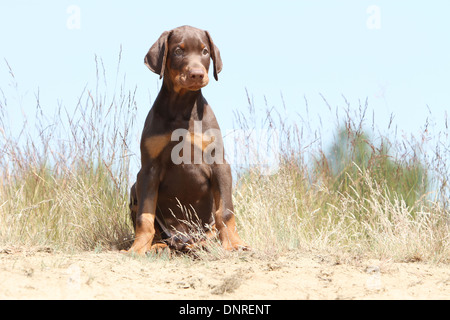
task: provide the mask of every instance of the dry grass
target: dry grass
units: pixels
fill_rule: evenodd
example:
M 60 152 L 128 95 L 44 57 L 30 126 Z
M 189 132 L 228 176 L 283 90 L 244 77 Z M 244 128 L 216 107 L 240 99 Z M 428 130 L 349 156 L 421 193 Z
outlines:
M 260 123 L 265 123 L 266 128 L 278 128 L 281 153 L 279 169 L 275 174 L 264 175 L 258 166 L 251 167 L 240 174 L 235 193 L 235 208 L 244 238 L 261 250 L 279 252 L 296 249 L 327 251 L 338 256 L 362 256 L 403 261 L 417 261 L 450 262 L 450 225 L 448 173 L 449 158 L 448 131 L 438 133 L 432 145 L 427 133 L 430 128 L 427 118 L 424 132 L 419 132 L 420 137 L 397 141 L 387 137 L 376 137 L 374 124 L 371 128 L 364 128 L 367 101 L 354 112 L 344 97 L 346 118 L 341 123 L 341 128 L 336 128 L 336 141 L 328 148 L 323 148 L 318 130 L 308 136 L 302 129 L 310 125 L 300 117 L 291 123 L 276 111 L 267 112 L 262 120 L 258 118 L 251 98 L 248 116 L 239 116 L 238 128 L 255 128 Z M 381 141 L 379 145 L 374 145 L 373 140 Z
M 20 131 L 15 127 L 9 126 L 8 110 L 17 106 L 10 106 L 6 97 L 0 102 L 0 169 L 0 243 L 4 245 L 45 245 L 66 250 L 89 250 L 100 247 L 113 248 L 123 248 L 131 236 L 130 225 L 127 214 L 128 206 L 129 164 L 130 160 L 128 146 L 136 112 L 135 91 L 126 92 L 122 87 L 109 98 L 105 92 L 102 96 L 98 85 L 94 93 L 85 88 L 79 98 L 78 104 L 69 110 L 60 104 L 56 107 L 54 117 L 44 115 L 40 106 L 39 96 L 36 96 L 36 112 L 34 122 L 25 117 Z M 10 68 L 13 83 L 17 87 L 13 73 Z
M 358 255 L 403 261 L 449 262 L 450 256 L 448 182 L 448 129 L 435 135 L 432 148 L 426 144 L 425 130 L 409 140 L 376 136 L 374 125 L 369 136 L 364 125 L 367 103 L 353 110 L 345 99 L 345 119 L 341 120 L 335 145 L 329 148 L 323 147 L 320 129 L 312 129 L 308 120 L 282 118 L 283 109 L 266 108 L 258 112 L 249 98 L 249 111 L 235 115 L 237 129 L 245 131 L 277 129 L 280 161 L 278 170 L 269 175 L 261 173 L 259 168 L 242 161 L 243 167 L 236 166 L 234 201 L 240 235 L 255 251 L 271 255 L 289 250 L 320 250 L 343 256 Z M 0 245 L 48 246 L 62 250 L 120 249 L 129 246 L 132 230 L 128 214 L 128 189 L 130 185 L 130 154 L 131 137 L 141 129 L 134 126 L 137 107 L 135 99 L 136 90 L 115 89 L 111 96 L 101 92 L 104 88 L 98 82 L 95 91 L 83 90 L 77 105 L 69 110 L 59 104 L 52 119 L 43 114 L 37 95 L 35 127 L 26 118 L 19 133 L 9 127 L 8 109 L 12 107 L 4 95 L 0 102 Z M 213 241 L 209 252 L 200 254 L 219 257 L 223 254 Z M 246 148 L 240 156 L 247 159 L 248 152 L 265 152 Z M 10 68 L 10 74 L 14 83 L 14 73 Z M 346 138 L 339 140 L 343 131 Z M 382 141 L 377 146 L 371 141 Z M 309 107 L 306 100 L 306 115 Z
M 238 219 L 242 236 L 259 250 L 269 253 L 297 249 L 326 251 L 334 255 L 375 257 L 381 259 L 393 259 L 397 261 L 423 261 L 448 262 L 450 254 L 449 237 L 449 220 L 448 213 L 438 202 L 426 201 L 418 201 L 414 207 L 408 207 L 404 201 L 387 194 L 384 188 L 374 183 L 370 176 L 366 173 L 363 178 L 368 191 L 365 199 L 349 194 L 342 194 L 323 186 L 312 187 L 299 193 L 298 190 L 304 188 L 296 178 L 297 172 L 285 167 L 274 177 L 250 175 L 244 179 L 235 194 L 236 210 L 239 214 Z

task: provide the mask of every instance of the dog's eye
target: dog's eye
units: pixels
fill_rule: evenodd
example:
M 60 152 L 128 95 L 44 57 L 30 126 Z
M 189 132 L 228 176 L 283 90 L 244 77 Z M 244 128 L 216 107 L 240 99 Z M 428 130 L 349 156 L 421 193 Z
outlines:
M 202 52 L 204 56 L 205 55 L 208 55 L 209 53 L 209 52 L 207 48 L 204 48 Z
M 177 48 L 176 50 L 175 48 L 174 54 L 177 55 L 182 55 L 183 54 L 183 50 L 181 48 Z

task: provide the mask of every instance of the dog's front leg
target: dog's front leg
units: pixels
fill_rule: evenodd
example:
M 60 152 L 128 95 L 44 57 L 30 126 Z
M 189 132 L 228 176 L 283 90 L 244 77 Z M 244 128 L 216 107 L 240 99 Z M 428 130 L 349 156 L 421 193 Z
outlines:
M 232 200 L 232 181 L 231 170 L 229 164 L 226 163 L 222 164 L 212 164 L 212 186 L 216 210 L 214 215 L 215 225 L 218 231 L 220 240 L 224 249 L 228 250 L 245 249 L 249 249 L 240 238 L 237 231 Z
M 155 228 L 154 224 L 155 222 L 156 206 L 158 195 L 158 190 L 160 179 L 160 167 L 154 164 L 151 164 L 141 169 L 137 176 L 136 191 L 138 206 L 136 221 L 136 231 L 134 243 L 129 250 L 124 252 L 135 252 L 140 255 L 143 255 L 152 248 L 152 244 L 155 234 Z

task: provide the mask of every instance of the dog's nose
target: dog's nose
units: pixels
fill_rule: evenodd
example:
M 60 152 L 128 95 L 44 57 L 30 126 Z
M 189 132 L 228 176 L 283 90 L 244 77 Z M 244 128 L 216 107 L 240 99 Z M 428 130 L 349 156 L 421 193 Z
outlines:
M 189 73 L 189 78 L 193 80 L 203 80 L 205 74 L 204 70 L 195 68 L 197 69 L 191 69 Z

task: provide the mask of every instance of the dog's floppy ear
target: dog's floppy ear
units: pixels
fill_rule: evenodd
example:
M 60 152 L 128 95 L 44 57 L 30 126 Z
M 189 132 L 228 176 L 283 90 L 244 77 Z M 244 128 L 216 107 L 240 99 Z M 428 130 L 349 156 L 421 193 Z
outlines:
M 216 47 L 208 31 L 205 31 L 207 36 L 209 40 L 211 53 L 211 57 L 213 61 L 214 73 L 214 77 L 217 82 L 218 78 L 218 73 L 220 73 L 222 69 L 223 65 L 221 58 L 219 49 Z
M 145 57 L 144 61 L 148 68 L 155 73 L 160 75 L 160 79 L 163 77 L 165 68 L 166 60 L 168 52 L 168 40 L 172 31 L 164 31 L 161 35 L 157 41 L 152 45 Z

